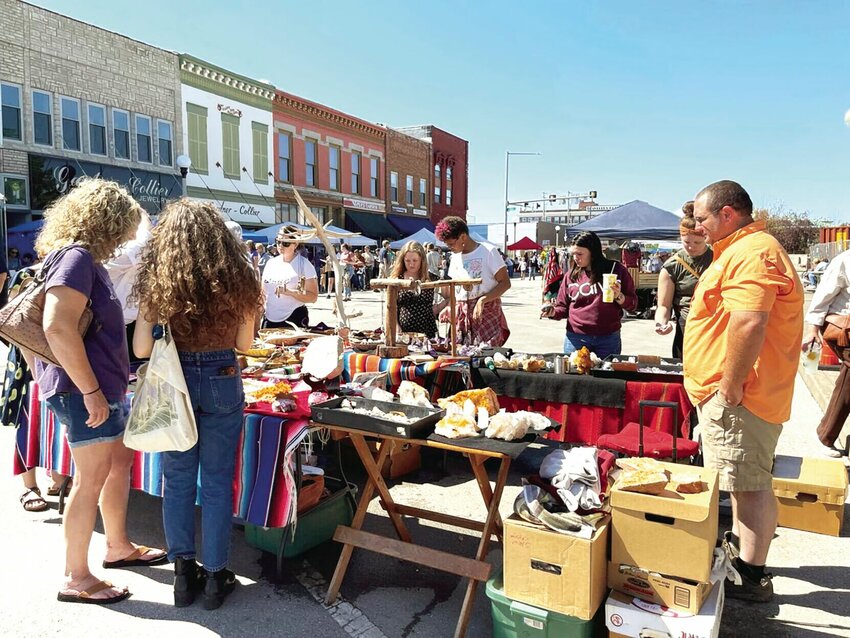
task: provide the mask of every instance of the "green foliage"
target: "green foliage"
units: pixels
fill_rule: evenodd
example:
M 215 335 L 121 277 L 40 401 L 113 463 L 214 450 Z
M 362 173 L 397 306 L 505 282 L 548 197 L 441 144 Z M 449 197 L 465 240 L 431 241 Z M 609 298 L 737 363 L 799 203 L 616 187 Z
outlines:
M 789 254 L 807 254 L 810 245 L 818 243 L 820 223 L 809 218 L 808 212 L 787 211 L 781 205 L 773 209 L 755 209 L 753 213 L 754 219 L 766 220 L 766 230 L 775 237 Z

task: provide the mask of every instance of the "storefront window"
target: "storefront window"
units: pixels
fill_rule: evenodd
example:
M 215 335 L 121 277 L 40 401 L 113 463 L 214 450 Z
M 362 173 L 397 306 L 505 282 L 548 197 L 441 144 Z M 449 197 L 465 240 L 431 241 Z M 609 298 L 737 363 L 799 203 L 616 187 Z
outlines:
M 172 166 L 172 152 L 173 148 L 172 129 L 171 123 L 166 121 L 158 120 L 157 125 L 159 164 L 163 166 Z
M 360 174 L 361 170 L 361 154 L 355 151 L 351 153 L 351 194 L 360 194 L 361 188 Z
M 339 174 L 340 152 L 339 147 L 333 146 L 329 146 L 329 189 L 333 191 L 339 191 Z
M 317 186 L 317 145 L 315 141 L 309 140 L 305 140 L 305 151 L 306 185 L 313 187 Z
M 130 159 L 130 136 L 129 113 L 123 110 L 113 109 L 112 113 L 113 123 L 113 127 L 114 147 L 115 157 L 119 159 Z M 193 168 L 194 166 L 194 157 L 193 159 Z
M 152 140 L 151 121 L 149 117 L 137 114 L 135 118 L 137 145 L 137 161 L 145 163 L 152 163 Z
M 379 197 L 379 158 L 370 158 L 370 196 L 375 198 Z
M 106 136 L 106 107 L 99 105 L 90 103 L 87 105 L 88 113 L 89 139 L 89 153 L 99 155 L 107 155 Z
M 4 139 L 9 139 L 22 141 L 21 102 L 21 88 L 18 86 L 4 83 L 0 85 L 0 104 L 2 104 L 2 135 Z
M 278 170 L 279 172 L 278 179 L 283 182 L 291 182 L 291 173 L 290 169 L 291 153 L 291 147 L 290 136 L 285 133 L 278 133 Z
M 80 116 L 80 104 L 78 100 L 72 98 L 62 97 L 61 104 L 63 146 L 64 150 L 81 151 Z
M 33 90 L 32 94 L 33 108 L 34 143 L 41 145 L 52 146 L 53 142 L 52 138 L 53 134 L 52 126 L 52 99 L 51 94 L 43 91 Z

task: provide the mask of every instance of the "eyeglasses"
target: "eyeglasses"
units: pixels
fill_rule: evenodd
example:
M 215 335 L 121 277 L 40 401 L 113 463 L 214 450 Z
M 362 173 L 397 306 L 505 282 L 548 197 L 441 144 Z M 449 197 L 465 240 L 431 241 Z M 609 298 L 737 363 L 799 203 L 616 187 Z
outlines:
M 286 247 L 291 246 L 293 242 L 279 240 L 275 242 L 277 243 L 276 244 L 281 247 Z

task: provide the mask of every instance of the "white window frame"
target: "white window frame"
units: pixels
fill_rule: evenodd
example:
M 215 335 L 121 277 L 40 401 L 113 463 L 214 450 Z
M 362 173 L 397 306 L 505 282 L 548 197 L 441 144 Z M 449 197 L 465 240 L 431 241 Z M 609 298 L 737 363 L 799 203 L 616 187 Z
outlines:
M 370 157 L 370 196 L 375 197 L 380 197 L 380 178 L 379 174 L 380 166 L 380 158 L 376 157 Z M 374 186 L 374 193 L 372 190 L 372 186 Z
M 161 166 L 174 167 L 174 127 L 171 121 L 157 118 L 156 121 L 156 141 L 157 139 L 156 149 L 157 163 Z M 170 136 L 169 140 L 171 144 L 170 160 L 167 164 L 163 162 L 159 150 L 159 140 L 160 142 L 159 127 L 160 124 L 166 124 L 169 126 Z
M 395 171 L 391 171 L 390 176 L 390 191 L 391 201 L 395 203 L 399 203 L 398 200 L 399 193 L 398 180 L 398 173 Z
M 428 192 L 427 189 L 427 180 L 424 178 L 420 178 L 419 182 L 420 205 L 423 209 L 427 207 Z
M 133 121 L 130 112 L 123 109 L 112 107 L 111 110 L 112 140 L 113 158 L 126 161 L 131 161 L 132 157 L 132 125 Z M 116 130 L 125 130 L 123 129 L 117 129 L 115 125 L 115 113 L 120 113 L 127 116 L 127 149 L 128 157 L 118 157 L 115 142 L 115 134 Z
M 136 162 L 147 164 L 154 164 L 153 131 L 153 119 L 149 116 L 138 113 L 133 113 L 133 127 L 136 137 Z M 138 129 L 138 123 L 139 119 L 144 119 L 148 121 L 150 134 L 149 135 L 151 143 L 150 154 L 150 160 L 146 161 L 139 158 L 138 138 L 139 134 Z
M 11 141 L 20 142 L 24 142 L 25 138 L 24 114 L 24 110 L 23 87 L 17 83 L 2 81 L 4 82 L 0 82 L 0 90 L 4 85 L 18 89 L 19 100 L 19 104 L 18 108 L 19 112 L 21 139 L 9 138 Z M 4 141 L 2 130 L 2 100 L 0 100 L 0 142 Z
M 62 150 L 83 153 L 83 125 L 82 118 L 83 114 L 81 100 L 77 98 L 66 96 L 60 94 L 60 129 L 62 132 Z M 65 114 L 64 111 L 64 101 L 66 100 L 76 102 L 78 107 L 78 119 L 77 121 L 79 129 L 78 131 L 80 148 L 76 149 L 67 148 L 65 144 L 64 125 Z
M 411 175 L 406 175 L 406 198 L 405 202 L 409 205 L 414 205 L 414 188 L 413 190 L 414 182 L 414 177 Z
M 32 130 L 33 136 L 33 144 L 46 147 L 54 147 L 55 137 L 55 131 L 54 124 L 55 122 L 53 93 L 39 89 L 31 89 Z M 35 117 L 36 113 L 43 114 L 35 110 L 35 104 L 34 95 L 39 94 L 47 96 L 48 100 L 48 112 L 46 113 L 50 119 L 50 143 L 46 144 L 36 141 L 36 132 Z
M 104 157 L 109 156 L 109 135 L 108 126 L 109 124 L 108 111 L 106 106 L 95 102 L 86 102 L 86 137 L 88 145 L 88 150 L 89 154 Z M 95 153 L 92 148 L 91 141 L 91 126 L 89 109 L 92 107 L 101 109 L 103 113 L 104 139 L 104 153 Z

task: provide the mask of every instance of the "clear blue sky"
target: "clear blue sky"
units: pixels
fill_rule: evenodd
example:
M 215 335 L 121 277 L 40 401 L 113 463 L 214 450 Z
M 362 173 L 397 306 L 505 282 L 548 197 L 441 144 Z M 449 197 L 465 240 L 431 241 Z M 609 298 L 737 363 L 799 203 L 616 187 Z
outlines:
M 842 121 L 850 105 L 850 3 L 837 1 L 801 2 L 784 0 L 697 2 L 613 0 L 585 1 L 446 1 L 333 0 L 309 1 L 111 0 L 36 0 L 37 4 L 167 49 L 187 53 L 371 121 L 395 125 L 433 123 L 470 141 L 470 213 L 478 222 L 502 219 L 505 151 L 538 151 L 543 156 L 511 159 L 510 199 L 539 198 L 543 192 L 598 190 L 600 203 L 620 203 L 639 198 L 672 211 L 708 182 L 726 178 L 739 180 L 750 192 L 756 205 L 810 211 L 814 217 L 850 221 L 850 131 Z

